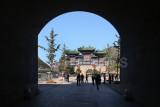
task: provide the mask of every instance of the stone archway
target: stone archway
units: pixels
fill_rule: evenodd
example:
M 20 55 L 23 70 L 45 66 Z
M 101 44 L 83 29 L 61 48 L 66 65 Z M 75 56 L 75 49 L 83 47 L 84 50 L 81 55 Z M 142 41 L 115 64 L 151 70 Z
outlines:
M 88 69 L 86 72 L 86 74 L 92 74 L 92 69 Z
M 3 86 L 0 91 L 4 97 L 0 99 L 4 104 L 13 103 L 23 98 L 24 94 L 26 88 L 31 88 L 34 94 L 36 92 L 37 86 L 37 61 L 38 57 L 37 46 L 37 36 L 40 31 L 47 22 L 59 15 L 67 12 L 76 11 L 86 11 L 94 13 L 103 17 L 109 21 L 118 31 L 121 36 L 121 57 L 126 57 L 129 65 L 125 68 L 121 68 L 121 86 L 128 89 L 132 92 L 134 100 L 144 103 L 148 101 L 157 101 L 156 97 L 159 90 L 157 87 L 158 81 L 158 76 L 159 72 L 155 69 L 158 67 L 159 63 L 155 54 L 159 48 L 157 36 L 155 36 L 159 34 L 158 23 L 158 17 L 156 13 L 158 13 L 158 3 L 153 5 L 150 2 L 149 6 L 146 2 L 131 3 L 121 2 L 123 1 L 116 2 L 108 1 L 110 2 L 90 1 L 83 1 L 85 0 L 77 1 L 78 0 L 70 1 L 60 1 L 55 1 L 45 2 L 36 1 L 38 2 L 28 2 L 16 1 L 18 2 L 10 1 L 12 2 L 3 1 L 1 6 L 2 10 L 1 16 L 2 20 L 1 26 L 3 26 L 2 30 L 1 35 L 3 35 L 2 39 L 7 42 L 2 43 L 2 46 L 5 47 L 2 57 L 6 57 L 2 62 L 6 64 L 1 68 L 7 71 L 0 74 L 3 75 L 1 83 Z M 152 87 L 148 87 L 148 82 L 152 83 Z M 147 12 L 152 11 L 149 13 Z M 152 99 L 150 98 L 155 97 Z

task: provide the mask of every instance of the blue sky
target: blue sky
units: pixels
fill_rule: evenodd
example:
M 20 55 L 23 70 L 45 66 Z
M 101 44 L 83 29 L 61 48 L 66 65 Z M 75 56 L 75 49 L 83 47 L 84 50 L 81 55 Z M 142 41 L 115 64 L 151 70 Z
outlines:
M 109 45 L 113 45 L 112 43 L 117 40 L 118 39 L 114 36 L 116 35 L 120 36 L 119 35 L 118 33 L 111 23 L 110 23 L 105 19 L 100 16 L 93 13 L 86 12 L 80 11 L 74 11 L 76 12 L 71 12 L 60 15 L 53 19 L 48 23 L 44 26 L 44 27 L 40 32 L 38 36 L 38 45 L 40 45 L 46 48 L 48 48 L 47 45 L 48 44 L 44 36 L 50 36 L 51 29 L 53 28 L 55 34 L 57 34 L 59 35 L 55 37 L 55 43 L 58 44 L 56 45 L 61 44 L 60 49 L 62 48 L 64 43 L 65 43 L 68 49 L 76 49 L 82 46 L 89 46 L 89 45 L 94 47 L 97 49 L 101 50 L 107 47 L 107 43 L 109 43 Z M 39 48 L 38 49 L 38 56 L 45 62 L 47 61 L 46 54 L 48 53 L 43 50 Z M 61 56 L 62 51 L 60 50 L 59 50 L 55 53 L 56 55 L 55 60 L 59 61 L 59 59 Z

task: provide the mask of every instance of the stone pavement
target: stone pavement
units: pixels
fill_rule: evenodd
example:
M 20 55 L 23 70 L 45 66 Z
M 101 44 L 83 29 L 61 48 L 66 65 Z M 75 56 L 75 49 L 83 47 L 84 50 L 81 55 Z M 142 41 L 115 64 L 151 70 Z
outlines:
M 137 107 L 137 104 L 134 102 L 126 102 L 122 96 L 110 88 L 105 85 L 101 84 L 99 88 L 101 89 L 97 90 L 96 88 L 96 85 L 92 85 L 91 83 L 91 79 L 89 77 L 89 83 L 84 83 L 79 86 L 76 85 L 76 81 L 74 77 L 72 77 L 71 79 L 70 77 L 70 82 L 63 82 L 63 84 L 39 84 L 39 94 L 36 96 L 27 101 L 22 101 L 12 106 L 15 107 Z
M 123 90 L 120 86 L 120 84 L 116 84 L 113 82 L 112 81 L 110 85 L 108 80 L 107 82 L 106 80 L 106 85 L 120 94 L 123 95 L 125 94 L 124 89 Z

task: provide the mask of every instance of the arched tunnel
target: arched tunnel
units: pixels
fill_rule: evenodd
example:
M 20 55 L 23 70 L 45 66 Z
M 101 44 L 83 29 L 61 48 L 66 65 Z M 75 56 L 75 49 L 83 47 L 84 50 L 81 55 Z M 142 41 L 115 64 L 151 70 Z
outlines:
M 116 28 L 119 33 L 121 37 L 121 58 L 124 57 L 127 59 L 128 66 L 124 68 L 121 67 L 121 82 L 120 84 L 123 89 L 128 89 L 132 94 L 134 100 L 143 104 L 145 103 L 154 104 L 158 102 L 159 92 L 160 88 L 158 87 L 160 74 L 159 69 L 159 41 L 158 37 L 159 31 L 159 21 L 158 17 L 159 9 L 159 1 L 152 3 L 146 1 L 140 2 L 105 1 L 75 0 L 55 0 L 50 2 L 44 1 L 45 2 L 37 1 L 5 1 L 1 2 L 1 36 L 2 40 L 1 44 L 2 48 L 1 54 L 2 60 L 3 65 L 1 69 L 1 76 L 0 80 L 1 85 L 0 92 L 0 103 L 3 105 L 13 104 L 23 99 L 25 93 L 25 89 L 29 88 L 32 90 L 33 94 L 36 93 L 38 86 L 38 81 L 37 77 L 38 69 L 38 35 L 42 28 L 51 20 L 57 16 L 67 12 L 78 11 L 85 11 L 94 13 L 101 16 L 107 20 Z

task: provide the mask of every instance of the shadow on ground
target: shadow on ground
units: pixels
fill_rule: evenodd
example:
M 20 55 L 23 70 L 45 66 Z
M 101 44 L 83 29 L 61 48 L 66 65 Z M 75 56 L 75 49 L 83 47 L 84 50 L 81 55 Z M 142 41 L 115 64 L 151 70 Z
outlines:
M 39 89 L 38 87 L 39 93 L 35 96 L 31 98 L 32 99 L 26 101 L 22 101 L 14 105 L 13 107 L 65 107 L 108 107 L 137 107 L 137 104 L 134 102 L 128 102 L 124 100 L 123 96 L 113 90 L 107 86 L 103 84 L 102 83 L 99 87 L 99 90 L 97 90 L 96 85 L 92 85 L 91 83 L 81 83 L 79 87 L 78 85 L 77 87 L 76 82 L 70 82 L 67 84 L 39 84 Z

